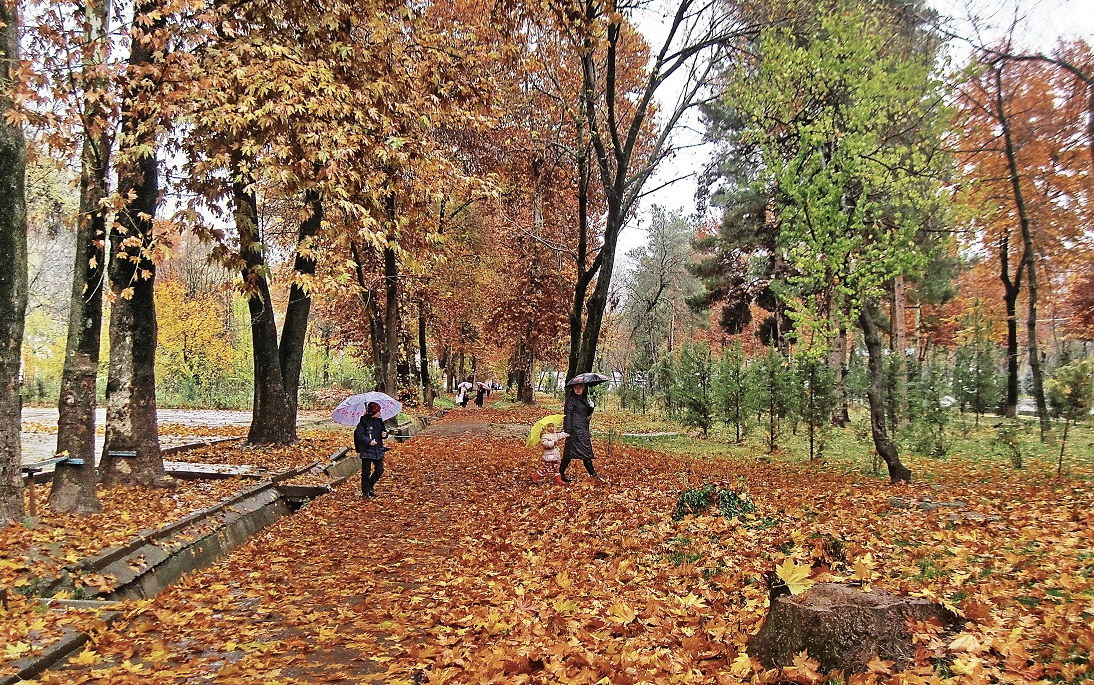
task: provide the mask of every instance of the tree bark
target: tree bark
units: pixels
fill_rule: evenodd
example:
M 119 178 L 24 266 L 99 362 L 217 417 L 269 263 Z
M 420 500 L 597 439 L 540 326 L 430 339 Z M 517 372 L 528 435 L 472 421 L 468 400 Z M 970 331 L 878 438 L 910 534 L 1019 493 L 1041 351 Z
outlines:
M 172 486 L 175 481 L 165 476 L 157 428 L 155 369 L 157 330 L 154 296 L 155 265 L 150 254 L 154 241 L 153 223 L 159 201 L 158 162 L 155 155 L 159 117 L 154 108 L 154 84 L 145 72 L 163 61 L 163 47 L 157 44 L 166 22 L 165 12 L 159 0 L 140 2 L 134 10 L 136 18 L 153 17 L 142 31 L 136 29 L 128 65 L 136 76 L 123 96 L 121 134 L 128 157 L 119 172 L 118 189 L 120 196 L 132 198 L 118 215 L 118 227 L 111 232 L 111 255 L 108 269 L 112 299 L 110 323 L 110 359 L 106 393 L 107 407 L 105 448 L 99 467 L 100 479 L 108 485 L 137 484 L 147 487 Z M 117 452 L 135 452 L 136 457 L 111 456 Z
M 257 203 L 248 179 L 241 170 L 242 165 L 237 161 L 233 170 L 233 195 L 235 206 L 235 222 L 240 238 L 241 255 L 245 264 L 242 275 L 248 297 L 253 353 L 254 390 L 252 420 L 246 441 L 252 444 L 289 444 L 296 441 L 296 419 L 287 394 L 281 367 L 276 324 L 272 299 L 265 274 L 267 269 L 257 222 Z
M 911 471 L 901 463 L 895 444 L 887 434 L 885 423 L 885 407 L 883 391 L 882 347 L 875 320 L 876 305 L 871 302 L 863 303 L 859 316 L 859 320 L 868 354 L 869 383 L 867 389 L 867 395 L 870 409 L 871 431 L 875 447 L 880 457 L 886 462 L 891 483 L 911 481 Z
M 374 369 L 374 384 L 377 390 L 384 390 L 383 383 L 383 374 L 382 343 L 384 336 L 383 321 L 378 312 L 374 290 L 366 280 L 362 253 L 356 242 L 351 242 L 350 246 L 354 261 L 355 271 L 359 289 L 359 295 L 369 326 L 369 339 Z
M 583 153 L 577 158 L 578 172 L 578 243 L 576 260 L 577 276 L 573 301 L 569 317 L 570 341 L 566 380 L 591 369 L 579 370 L 585 301 L 589 286 L 595 274 L 595 270 L 588 268 L 589 239 L 588 241 L 589 221 L 588 217 L 590 170 L 587 155 Z M 578 130 L 580 135 L 582 130 L 579 122 Z
M 80 465 L 56 464 L 49 500 L 50 507 L 54 512 L 84 514 L 101 512 L 101 508 L 96 489 L 95 420 L 97 381 L 102 321 L 103 278 L 106 265 L 107 216 L 101 202 L 107 197 L 110 149 L 109 114 L 98 100 L 92 100 L 85 108 L 86 125 L 82 148 L 79 211 L 65 358 L 58 404 L 59 415 L 56 453 L 82 460 Z M 92 47 L 91 65 L 103 65 L 107 56 L 107 28 L 110 10 L 109 0 L 87 3 L 84 8 L 88 29 L 86 39 Z M 104 79 L 85 75 L 85 88 L 104 94 L 109 86 Z
M 830 342 L 828 363 L 836 382 L 835 390 L 836 400 L 831 419 L 832 426 L 844 428 L 849 422 L 849 412 L 846 379 L 849 372 L 847 359 L 848 355 L 848 333 L 847 322 L 840 314 L 840 307 L 833 304 L 830 320 L 837 331 Z
M 27 224 L 25 190 L 26 153 L 24 133 L 21 124 L 0 118 L 0 390 L 0 524 L 21 519 L 24 514 L 23 488 L 21 474 L 21 354 L 28 294 L 27 273 Z M 13 69 L 20 59 L 19 35 L 21 23 L 19 2 L 4 2 L 0 10 L 0 46 L 4 58 L 0 63 L 0 109 L 7 113 L 14 107 Z
M 380 352 L 382 361 L 382 372 L 384 391 L 393 397 L 397 396 L 399 386 L 397 363 L 398 358 L 400 325 L 399 314 L 399 278 L 398 265 L 394 248 L 388 247 L 383 251 L 384 270 L 385 304 L 383 322 L 384 330 L 383 345 Z
M 516 385 L 516 401 L 530 405 L 535 403 L 533 383 L 534 347 L 529 339 L 530 335 L 526 333 L 524 338 L 520 342 L 513 358 L 514 376 L 514 381 Z
M 290 285 L 288 302 L 279 347 L 279 363 L 281 368 L 284 388 L 294 424 L 297 412 L 303 356 L 312 301 L 308 290 L 299 282 L 294 282 Z M 309 278 L 316 273 L 317 261 L 310 255 L 314 247 L 313 242 L 320 232 L 324 215 L 322 199 L 317 190 L 309 189 L 305 194 L 305 201 L 309 208 L 310 214 L 299 226 L 296 256 L 294 260 L 294 270 L 298 280 Z
M 1004 415 L 1008 418 L 1017 417 L 1017 406 L 1019 394 L 1019 363 L 1017 329 L 1017 300 L 1020 290 L 1023 264 L 1012 279 L 1009 269 L 1009 236 L 1004 236 L 1000 248 L 1000 279 L 1004 287 L 1004 299 L 1007 329 L 1007 385 L 1004 403 Z

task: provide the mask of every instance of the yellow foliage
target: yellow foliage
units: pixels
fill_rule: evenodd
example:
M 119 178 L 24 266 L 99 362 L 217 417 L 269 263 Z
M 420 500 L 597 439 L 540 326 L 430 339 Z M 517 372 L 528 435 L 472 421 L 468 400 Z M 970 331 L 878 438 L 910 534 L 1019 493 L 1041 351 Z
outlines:
M 228 372 L 236 358 L 237 353 L 225 321 L 224 306 L 216 296 L 206 293 L 188 294 L 183 284 L 177 281 L 161 281 L 156 284 L 156 301 L 158 329 L 158 364 L 164 376 L 183 376 L 195 382 L 203 382 Z

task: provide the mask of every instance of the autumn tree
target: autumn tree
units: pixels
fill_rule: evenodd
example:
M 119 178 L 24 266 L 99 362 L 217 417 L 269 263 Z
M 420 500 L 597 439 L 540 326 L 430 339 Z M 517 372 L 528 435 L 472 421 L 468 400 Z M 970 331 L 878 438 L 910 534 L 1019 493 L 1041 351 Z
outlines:
M 1075 246 L 1084 243 L 1082 232 L 1088 218 L 1085 207 L 1089 188 L 1084 179 L 1089 169 L 1089 139 L 1082 124 L 1086 101 L 1070 96 L 1067 86 L 1058 82 L 1057 66 L 1038 60 L 1010 60 L 991 50 L 976 73 L 961 89 L 963 144 L 963 170 L 969 184 L 965 202 L 977 210 L 975 240 L 996 256 L 1007 320 L 1007 383 L 1005 411 L 1008 416 L 1016 415 L 1019 386 L 1019 296 L 1026 291 L 1025 335 L 1035 397 L 1044 432 L 1048 418 L 1043 385 L 1042 355 L 1037 324 L 1039 306 L 1052 279 L 1042 278 L 1046 269 L 1067 264 Z
M 55 468 L 49 501 L 52 511 L 89 514 L 101 510 L 96 492 L 95 417 L 104 289 L 107 264 L 109 173 L 115 120 L 111 77 L 109 26 L 111 7 L 109 0 L 90 0 L 72 8 L 54 4 L 42 22 L 55 30 L 46 34 L 40 49 L 42 60 L 64 74 L 70 69 L 78 75 L 75 79 L 61 79 L 54 96 L 60 101 L 71 100 L 77 124 L 73 128 L 80 141 L 79 201 L 64 367 L 58 404 L 58 427 L 56 452 L 74 458 L 78 463 L 60 462 Z M 77 28 L 70 34 L 61 30 L 66 24 L 65 9 L 71 9 Z M 69 145 L 68 131 L 57 131 L 62 150 Z
M 0 271 L 0 524 L 21 519 L 24 511 L 21 465 L 21 380 L 20 365 L 27 299 L 27 249 L 26 200 L 24 190 L 26 151 L 22 120 L 17 108 L 17 94 L 21 89 L 20 66 L 20 2 L 5 2 L 0 13 L 0 47 L 4 58 L 0 64 L 0 108 L 5 114 L 0 124 L 0 264 L 4 264 Z

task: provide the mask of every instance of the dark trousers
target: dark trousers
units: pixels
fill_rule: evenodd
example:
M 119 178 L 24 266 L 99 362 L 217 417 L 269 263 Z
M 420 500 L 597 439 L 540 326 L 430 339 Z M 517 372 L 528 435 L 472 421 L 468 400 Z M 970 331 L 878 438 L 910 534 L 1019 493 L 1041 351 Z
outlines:
M 565 476 L 566 471 L 570 463 L 574 458 L 571 454 L 566 454 L 564 449 L 564 454 L 560 466 L 559 471 L 562 476 Z M 585 468 L 589 475 L 596 477 L 597 475 L 593 465 L 593 459 L 589 458 L 582 458 L 580 459 L 584 464 Z
M 381 477 L 384 472 L 384 467 L 383 460 L 374 460 L 362 458 L 361 479 L 361 484 L 362 494 L 366 494 L 372 491 L 375 484 Z

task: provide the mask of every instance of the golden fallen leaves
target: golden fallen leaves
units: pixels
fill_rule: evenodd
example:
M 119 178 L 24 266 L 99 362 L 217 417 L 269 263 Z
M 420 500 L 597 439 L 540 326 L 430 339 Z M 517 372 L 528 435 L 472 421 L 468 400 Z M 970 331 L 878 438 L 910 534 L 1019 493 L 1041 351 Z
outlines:
M 1094 561 L 1092 491 L 1087 485 L 1038 484 L 999 474 L 893 489 L 871 479 L 803 466 L 686 459 L 620 446 L 597 466 L 613 484 L 593 485 L 576 469 L 571 487 L 530 483 L 537 456 L 515 440 L 425 435 L 393 450 L 375 500 L 360 500 L 353 481 L 258 535 L 225 561 L 186 578 L 154 600 L 127 626 L 98 638 L 95 662 L 45 676 L 44 683 L 316 683 L 656 683 L 825 682 L 813 658 L 803 653 L 782 673 L 766 671 L 747 656 L 747 642 L 766 614 L 765 573 L 773 572 L 799 588 L 824 577 L 849 578 L 950 603 L 969 620 L 960 635 L 941 635 L 934 626 L 912 626 L 918 648 L 911 669 L 896 674 L 893 663 L 875 659 L 868 672 L 848 679 L 855 685 L 1013 682 L 1090 677 L 1090 666 L 1074 656 L 1094 649 L 1090 615 Z M 745 517 L 671 517 L 680 490 L 707 482 L 741 482 L 758 509 Z M 951 518 L 952 511 L 905 509 L 889 501 L 897 492 L 965 502 L 983 519 Z M 517 418 L 484 409 L 483 420 L 518 424 Z

